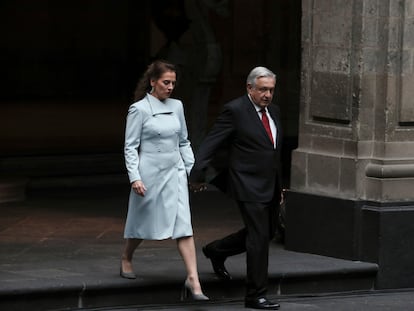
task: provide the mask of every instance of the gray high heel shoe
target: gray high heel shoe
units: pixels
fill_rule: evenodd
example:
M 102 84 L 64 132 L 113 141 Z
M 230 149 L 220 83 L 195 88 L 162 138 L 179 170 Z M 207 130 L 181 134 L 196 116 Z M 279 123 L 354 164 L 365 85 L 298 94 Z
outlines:
M 189 297 L 191 293 L 191 296 L 192 300 L 197 301 L 208 301 L 209 299 L 207 296 L 202 293 L 200 294 L 195 294 L 193 289 L 189 283 L 188 280 L 186 280 L 183 287 L 181 294 L 181 301 L 183 301 L 189 298 Z
M 120 276 L 127 279 L 136 279 L 137 277 L 135 273 L 133 272 L 126 272 L 122 271 L 122 267 L 120 270 Z
M 136 279 L 137 277 L 135 273 L 133 272 L 124 272 L 122 268 L 122 262 L 121 260 L 120 269 L 120 276 L 127 279 Z

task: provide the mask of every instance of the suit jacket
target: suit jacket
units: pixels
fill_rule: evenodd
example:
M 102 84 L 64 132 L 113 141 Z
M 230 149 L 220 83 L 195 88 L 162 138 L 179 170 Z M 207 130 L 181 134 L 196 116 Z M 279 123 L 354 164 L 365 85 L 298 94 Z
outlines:
M 263 126 L 259 116 L 248 96 L 244 95 L 226 104 L 209 132 L 196 153 L 196 161 L 190 176 L 190 182 L 205 182 L 208 168 L 214 167 L 219 172 L 210 182 L 232 195 L 238 201 L 269 202 L 280 194 L 281 186 L 281 171 L 280 160 L 281 138 L 281 127 L 279 119 L 280 112 L 277 106 L 269 105 L 268 110 L 275 123 L 277 129 L 276 148 L 274 148 Z M 225 156 L 222 155 L 225 149 Z M 222 158 L 217 161 L 217 157 Z

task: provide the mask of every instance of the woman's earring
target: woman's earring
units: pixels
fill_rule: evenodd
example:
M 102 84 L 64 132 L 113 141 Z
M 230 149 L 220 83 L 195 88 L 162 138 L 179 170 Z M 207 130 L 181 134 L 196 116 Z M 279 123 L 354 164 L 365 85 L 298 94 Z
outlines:
M 151 95 L 154 91 L 154 87 L 152 85 L 150 92 Z

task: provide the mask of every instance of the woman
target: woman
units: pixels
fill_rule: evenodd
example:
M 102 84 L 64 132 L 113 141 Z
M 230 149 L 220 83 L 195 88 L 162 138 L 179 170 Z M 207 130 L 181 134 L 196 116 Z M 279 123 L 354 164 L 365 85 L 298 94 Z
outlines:
M 125 160 L 131 187 L 128 210 L 124 235 L 126 242 L 122 256 L 120 272 L 121 277 L 132 279 L 136 278 L 132 265 L 132 259 L 134 251 L 144 239 L 159 240 L 170 238 L 177 240 L 178 249 L 183 259 L 186 268 L 187 274 L 183 290 L 184 298 L 189 292 L 194 300 L 209 300 L 203 293 L 199 282 L 189 203 L 188 186 L 187 178 L 194 163 L 194 156 L 187 135 L 187 131 L 182 102 L 170 97 L 176 83 L 176 71 L 175 66 L 163 61 L 155 61 L 148 68 L 139 82 L 135 94 L 135 103 L 130 106 L 127 117 L 125 137 Z

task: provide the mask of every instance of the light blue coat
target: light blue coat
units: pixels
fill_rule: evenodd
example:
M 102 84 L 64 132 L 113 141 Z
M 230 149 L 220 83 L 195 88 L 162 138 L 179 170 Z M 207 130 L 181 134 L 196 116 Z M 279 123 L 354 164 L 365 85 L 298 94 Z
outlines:
M 135 238 L 157 240 L 189 236 L 193 235 L 190 212 L 187 177 L 194 163 L 194 157 L 188 136 L 182 102 L 171 98 L 161 101 L 151 95 L 147 94 L 145 98 L 131 105 L 128 112 L 125 135 L 124 156 L 130 182 L 141 180 L 147 188 L 144 198 L 131 190 L 129 198 L 128 211 L 124 234 L 124 238 Z

